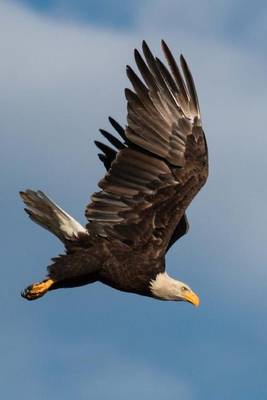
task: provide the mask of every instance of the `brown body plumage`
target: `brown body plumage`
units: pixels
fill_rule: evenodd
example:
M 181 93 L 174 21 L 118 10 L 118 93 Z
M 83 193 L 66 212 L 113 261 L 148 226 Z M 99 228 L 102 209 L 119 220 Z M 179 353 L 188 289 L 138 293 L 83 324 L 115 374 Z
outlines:
M 99 157 L 107 169 L 106 175 L 99 183 L 100 191 L 94 194 L 90 203 L 86 209 L 87 224 L 86 229 L 57 206 L 42 193 L 29 190 L 20 193 L 27 207 L 26 211 L 34 221 L 57 235 L 65 244 L 66 254 L 53 259 L 54 263 L 48 269 L 48 278 L 40 283 L 29 286 L 21 295 L 30 300 L 40 297 L 49 290 L 61 287 L 72 287 L 98 281 L 120 290 L 169 300 L 184 300 L 198 302 L 190 288 L 178 281 L 179 285 L 175 288 L 175 281 L 165 274 L 165 254 L 172 244 L 187 232 L 188 226 L 185 211 L 194 197 L 206 181 L 208 174 L 208 158 L 206 141 L 201 125 L 200 113 L 196 92 L 191 74 L 183 57 L 181 56 L 182 75 L 170 51 L 163 41 L 162 45 L 170 70 L 159 60 L 154 57 L 145 42 L 143 42 L 144 60 L 136 49 L 135 59 L 143 81 L 127 66 L 127 74 L 135 90 L 125 89 L 128 108 L 127 125 L 124 130 L 117 122 L 110 118 L 110 122 L 119 135 L 120 140 L 106 131 L 101 132 L 114 148 L 108 146 L 100 142 L 95 142 L 102 152 Z

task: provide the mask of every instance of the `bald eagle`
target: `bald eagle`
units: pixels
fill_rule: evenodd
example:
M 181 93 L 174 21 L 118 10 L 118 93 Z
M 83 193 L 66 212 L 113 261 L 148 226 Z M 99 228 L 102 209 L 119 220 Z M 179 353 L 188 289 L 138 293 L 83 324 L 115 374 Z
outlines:
M 116 136 L 104 130 L 99 130 L 112 147 L 98 141 L 94 142 L 100 150 L 99 157 L 107 171 L 104 177 L 99 183 L 100 191 L 93 194 L 85 212 L 88 222 L 84 227 L 40 191 L 27 190 L 19 193 L 26 205 L 25 210 L 31 219 L 58 237 L 65 245 L 65 254 L 52 259 L 53 263 L 48 268 L 48 274 L 45 279 L 26 288 L 21 294 L 25 299 L 34 300 L 41 297 L 50 290 L 80 286 L 98 281 L 121 291 L 134 293 L 162 300 L 186 301 L 198 306 L 199 298 L 188 285 L 169 276 L 165 270 L 165 255 L 169 248 L 188 231 L 188 222 L 185 212 L 192 200 L 207 180 L 208 172 L 208 154 L 206 141 L 202 127 L 198 99 L 193 79 L 185 59 L 181 54 L 179 67 L 166 43 L 162 40 L 162 47 L 168 66 L 153 55 L 145 41 L 142 45 L 142 56 L 138 50 L 133 53 L 141 78 L 127 65 L 127 75 L 134 89 L 125 89 L 127 104 L 127 124 L 124 129 L 113 118 L 108 119 L 116 132 Z

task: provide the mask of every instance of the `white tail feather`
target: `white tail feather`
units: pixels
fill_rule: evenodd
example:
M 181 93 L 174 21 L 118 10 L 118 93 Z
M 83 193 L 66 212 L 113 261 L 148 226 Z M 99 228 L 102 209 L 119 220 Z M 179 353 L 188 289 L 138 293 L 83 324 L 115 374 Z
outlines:
M 57 236 L 60 240 L 64 241 L 69 240 L 75 240 L 79 235 L 79 233 L 88 234 L 88 231 L 78 222 L 72 217 L 63 210 L 43 193 L 44 192 L 38 191 L 27 190 L 24 192 L 19 192 L 26 206 L 25 210 L 32 220 Z

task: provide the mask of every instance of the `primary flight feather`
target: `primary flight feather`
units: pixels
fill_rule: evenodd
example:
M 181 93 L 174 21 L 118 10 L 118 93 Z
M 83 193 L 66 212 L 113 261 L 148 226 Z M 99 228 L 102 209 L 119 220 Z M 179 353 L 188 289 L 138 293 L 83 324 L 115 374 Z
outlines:
M 208 151 L 204 133 L 202 129 L 199 105 L 193 79 L 185 59 L 180 56 L 180 69 L 166 43 L 162 40 L 162 47 L 168 66 L 164 65 L 159 59 L 154 57 L 146 43 L 142 44 L 143 56 L 135 49 L 135 59 L 141 78 L 134 71 L 131 67 L 127 66 L 127 75 L 133 88 L 124 90 L 127 101 L 127 125 L 124 130 L 113 118 L 108 119 L 119 137 L 104 130 L 99 130 L 112 147 L 99 141 L 95 142 L 100 151 L 99 157 L 107 171 L 104 177 L 99 183 L 100 191 L 93 194 L 85 212 L 88 222 L 85 228 L 40 191 L 27 190 L 20 193 L 26 206 L 25 210 L 31 219 L 57 236 L 65 245 L 66 253 L 52 259 L 53 264 L 48 267 L 48 275 L 43 281 L 30 285 L 22 292 L 22 296 L 29 300 L 37 299 L 52 289 L 80 286 L 98 281 L 122 291 L 135 293 L 163 300 L 187 301 L 195 305 L 199 305 L 199 298 L 186 283 L 171 278 L 165 271 L 165 256 L 168 249 L 189 230 L 185 212 L 194 197 L 205 183 L 208 175 Z

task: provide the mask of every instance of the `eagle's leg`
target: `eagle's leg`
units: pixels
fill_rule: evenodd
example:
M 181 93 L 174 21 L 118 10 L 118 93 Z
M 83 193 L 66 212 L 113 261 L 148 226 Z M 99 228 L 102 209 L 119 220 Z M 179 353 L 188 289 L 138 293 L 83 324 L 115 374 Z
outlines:
M 70 253 L 53 258 L 54 263 L 48 267 L 48 276 L 43 280 L 27 287 L 21 294 L 26 300 L 34 300 L 39 298 L 46 294 L 48 291 L 63 288 L 67 288 L 76 287 L 89 284 L 97 281 L 101 265 L 101 261 L 96 254 L 91 254 L 91 249 L 78 247 Z
M 34 300 L 43 296 L 51 287 L 55 282 L 50 278 L 48 278 L 40 282 L 35 283 L 29 286 L 21 293 L 22 297 L 23 297 L 28 300 Z

